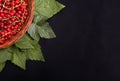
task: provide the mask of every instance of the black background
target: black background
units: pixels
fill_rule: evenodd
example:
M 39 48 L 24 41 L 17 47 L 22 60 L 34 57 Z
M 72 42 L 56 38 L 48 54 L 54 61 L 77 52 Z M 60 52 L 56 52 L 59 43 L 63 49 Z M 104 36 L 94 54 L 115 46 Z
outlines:
M 120 81 L 120 0 L 57 0 L 67 6 L 66 7 L 65 9 L 64 9 L 58 14 L 51 19 L 49 21 L 58 38 L 49 40 L 42 39 L 40 42 L 42 46 L 42 48 L 46 61 L 46 63 L 29 61 L 27 64 L 27 70 L 25 71 L 19 68 L 8 62 L 5 68 L 0 74 L 0 81 Z

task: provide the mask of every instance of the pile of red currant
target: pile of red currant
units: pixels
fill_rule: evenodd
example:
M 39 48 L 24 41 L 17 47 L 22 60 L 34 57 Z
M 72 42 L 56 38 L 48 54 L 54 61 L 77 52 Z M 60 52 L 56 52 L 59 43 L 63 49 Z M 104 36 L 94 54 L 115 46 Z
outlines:
M 0 0 L 0 44 L 6 43 L 4 42 L 8 40 L 13 36 L 14 36 L 19 32 L 21 31 L 22 27 L 28 16 L 28 7 L 27 0 Z

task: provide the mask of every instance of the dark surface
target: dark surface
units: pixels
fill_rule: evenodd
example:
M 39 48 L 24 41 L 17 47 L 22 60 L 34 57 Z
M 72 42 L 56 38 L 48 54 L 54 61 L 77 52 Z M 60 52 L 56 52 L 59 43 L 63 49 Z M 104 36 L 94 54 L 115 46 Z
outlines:
M 28 62 L 27 65 L 27 70 L 25 71 L 21 70 L 21 69 L 14 66 L 10 63 L 7 63 L 7 65 L 3 72 L 0 73 L 0 81 L 120 81 L 120 0 L 58 0 L 62 3 L 66 5 L 66 8 L 61 12 L 55 16 L 50 20 L 49 21 L 55 32 L 57 36 L 57 38 L 56 39 L 48 40 L 41 40 L 41 43 L 43 51 L 46 61 L 45 63 L 37 62 Z

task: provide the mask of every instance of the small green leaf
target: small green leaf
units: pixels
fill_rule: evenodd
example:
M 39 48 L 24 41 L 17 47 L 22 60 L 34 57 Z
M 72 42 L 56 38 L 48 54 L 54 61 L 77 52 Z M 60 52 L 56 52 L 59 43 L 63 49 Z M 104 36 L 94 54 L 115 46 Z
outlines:
M 32 23 L 28 30 L 28 33 L 34 40 L 39 41 L 40 37 L 37 31 L 36 24 L 34 23 Z
M 52 39 L 50 38 L 55 38 L 56 36 L 49 24 L 50 23 L 45 23 L 45 24 L 41 26 L 37 26 L 38 30 L 38 32 L 41 38 Z
M 44 16 L 40 15 L 38 16 L 34 16 L 34 18 L 33 22 L 37 24 L 38 22 L 40 26 L 41 25 L 45 23 L 48 18 Z
M 49 18 L 53 16 L 55 14 L 64 8 L 65 6 L 61 4 L 55 0 L 35 0 L 35 15 L 41 15 L 45 16 Z
M 15 46 L 21 49 L 29 49 L 33 48 L 33 47 L 29 41 L 30 40 L 26 35 L 26 33 L 20 40 L 15 43 Z
M 5 63 L 0 63 L 0 72 L 4 69 L 5 65 Z
M 26 69 L 26 59 L 27 59 L 25 54 L 21 52 L 18 48 L 14 48 L 13 55 L 13 59 L 11 60 L 12 62 L 13 63 L 18 66 L 22 68 L 22 69 Z

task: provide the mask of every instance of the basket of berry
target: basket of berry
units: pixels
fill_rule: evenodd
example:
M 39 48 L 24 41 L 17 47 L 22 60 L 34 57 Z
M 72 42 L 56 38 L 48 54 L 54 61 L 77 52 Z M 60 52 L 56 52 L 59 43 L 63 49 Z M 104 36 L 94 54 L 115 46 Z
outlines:
M 13 44 L 21 38 L 26 32 L 32 22 L 33 17 L 34 13 L 34 0 L 28 0 L 30 1 L 26 0 L 0 0 L 0 49 L 5 48 Z
M 9 61 L 12 63 L 25 70 L 26 68 L 26 61 L 30 60 L 35 61 L 40 61 L 44 62 L 45 60 L 43 55 L 42 52 L 40 44 L 39 45 L 40 38 L 49 39 L 57 37 L 49 24 L 49 23 L 47 20 L 54 16 L 56 14 L 64 8 L 65 6 L 57 1 L 58 0 L 0 0 L 0 72 L 2 71 L 5 66 L 7 61 Z

